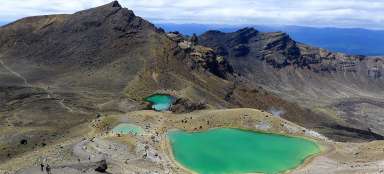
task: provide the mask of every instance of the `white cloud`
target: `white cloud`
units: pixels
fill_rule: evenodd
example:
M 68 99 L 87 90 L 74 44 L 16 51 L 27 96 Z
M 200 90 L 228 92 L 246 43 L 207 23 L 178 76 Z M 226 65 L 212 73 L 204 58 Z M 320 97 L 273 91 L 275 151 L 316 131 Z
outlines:
M 249 24 L 282 25 L 298 25 L 348 27 L 377 28 L 384 29 L 384 0 L 235 0 L 135 0 L 119 0 L 122 5 L 131 9 L 138 15 L 155 22 L 193 23 L 226 24 Z M 11 1 L 0 1 L 0 21 L 9 21 L 26 16 L 56 13 L 72 13 L 79 10 L 97 6 L 110 2 L 110 0 L 78 0 L 74 1 L 62 0 L 11 0 Z

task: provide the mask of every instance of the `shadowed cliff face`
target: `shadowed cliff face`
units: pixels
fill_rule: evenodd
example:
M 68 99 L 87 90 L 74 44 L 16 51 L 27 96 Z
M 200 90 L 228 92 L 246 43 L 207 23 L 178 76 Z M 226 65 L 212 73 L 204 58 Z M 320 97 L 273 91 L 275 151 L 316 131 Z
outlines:
M 252 28 L 246 28 L 229 34 L 216 31 L 210 31 L 203 34 L 199 37 L 199 43 L 205 46 L 212 47 L 217 51 L 219 55 L 223 55 L 231 64 L 236 72 L 243 76 L 249 83 L 262 86 L 267 89 L 290 101 L 297 103 L 304 107 L 335 117 L 334 121 L 354 128 L 371 131 L 379 134 L 384 135 L 384 130 L 381 125 L 384 123 L 384 115 L 381 111 L 383 106 L 376 104 L 372 108 L 370 103 L 380 103 L 384 98 L 383 88 L 384 86 L 384 78 L 382 74 L 384 70 L 384 58 L 372 58 L 361 56 L 350 56 L 339 53 L 333 53 L 323 49 L 311 47 L 294 41 L 287 35 L 283 33 L 265 33 L 259 32 Z M 357 107 L 353 115 L 347 113 L 351 112 L 345 112 L 346 105 L 367 106 L 367 107 Z M 353 101 L 351 104 L 345 101 Z M 374 122 L 365 120 L 377 120 Z

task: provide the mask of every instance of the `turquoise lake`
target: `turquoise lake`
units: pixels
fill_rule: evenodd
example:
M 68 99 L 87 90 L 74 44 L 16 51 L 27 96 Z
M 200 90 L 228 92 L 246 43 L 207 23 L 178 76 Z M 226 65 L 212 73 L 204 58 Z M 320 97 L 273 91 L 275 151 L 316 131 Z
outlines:
M 149 102 L 152 104 L 151 108 L 157 111 L 168 111 L 171 106 L 174 100 L 174 97 L 169 95 L 163 94 L 157 94 L 150 96 L 146 98 L 145 97 L 145 101 Z
M 172 131 L 168 133 L 174 157 L 180 164 L 189 169 L 200 174 L 240 174 L 260 172 L 260 173 L 273 174 L 283 172 L 294 168 L 300 165 L 304 160 L 310 156 L 320 152 L 320 148 L 315 142 L 301 138 L 265 133 L 226 128 L 219 128 L 201 132 L 196 132 Z
M 118 134 L 126 134 L 137 135 L 141 135 L 144 131 L 141 127 L 133 124 L 127 123 L 122 123 L 118 125 L 112 129 L 112 132 Z

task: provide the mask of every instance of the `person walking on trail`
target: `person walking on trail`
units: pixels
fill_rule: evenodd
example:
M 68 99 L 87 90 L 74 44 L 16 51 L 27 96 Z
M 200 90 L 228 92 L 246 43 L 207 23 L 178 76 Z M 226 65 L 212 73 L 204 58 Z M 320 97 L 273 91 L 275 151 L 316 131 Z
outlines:
M 44 172 L 44 164 L 42 162 L 40 165 L 41 168 L 41 172 Z
M 47 174 L 51 174 L 51 166 L 50 168 L 49 164 L 47 164 L 46 169 Z

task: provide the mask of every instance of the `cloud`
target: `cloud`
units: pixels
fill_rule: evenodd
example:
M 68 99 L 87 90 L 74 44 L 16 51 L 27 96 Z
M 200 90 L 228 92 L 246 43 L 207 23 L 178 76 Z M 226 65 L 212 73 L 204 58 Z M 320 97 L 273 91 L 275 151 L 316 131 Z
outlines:
M 276 25 L 294 25 L 317 26 L 350 27 L 373 28 L 379 28 L 384 29 L 384 1 L 380 0 L 239 0 L 235 1 L 231 0 L 119 0 L 122 5 L 133 10 L 136 14 L 154 22 L 189 23 L 222 24 L 231 24 L 240 25 L 253 24 Z M 0 2 L 0 21 L 14 20 L 25 16 L 58 13 L 72 13 L 76 11 L 104 4 L 110 2 L 110 0 L 78 0 L 74 1 L 62 0 L 13 0 Z

